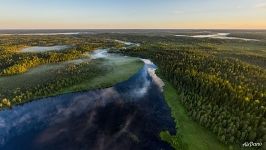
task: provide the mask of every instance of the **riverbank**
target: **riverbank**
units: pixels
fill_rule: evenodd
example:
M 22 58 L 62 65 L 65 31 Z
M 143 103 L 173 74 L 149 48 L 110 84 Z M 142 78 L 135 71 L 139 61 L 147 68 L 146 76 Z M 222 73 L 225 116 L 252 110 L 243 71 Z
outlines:
M 177 133 L 176 135 L 170 135 L 168 132 L 164 131 L 160 133 L 160 137 L 165 141 L 171 144 L 173 148 L 180 150 L 225 150 L 229 149 L 229 148 L 219 142 L 215 136 L 207 130 L 199 125 L 197 123 L 190 119 L 185 109 L 181 103 L 179 99 L 180 98 L 176 92 L 175 88 L 171 85 L 171 83 L 166 80 L 160 75 L 161 80 L 162 78 L 165 84 L 164 89 L 164 93 L 165 99 L 168 105 L 171 109 L 171 113 L 176 123 L 176 127 Z
M 68 63 L 62 63 L 52 64 L 40 66 L 29 71 L 29 72 L 18 75 L 4 77 L 0 77 L 0 89 L 1 93 L 0 97 L 3 97 L 7 103 L 0 102 L 0 109 L 26 103 L 30 101 L 42 98 L 59 95 L 67 93 L 97 89 L 110 87 L 116 84 L 128 79 L 136 73 L 143 67 L 144 63 L 138 58 L 126 57 L 118 55 L 109 54 L 105 53 L 103 58 L 91 59 L 82 59 Z
M 116 84 L 127 80 L 135 74 L 143 67 L 144 63 L 140 60 L 136 58 L 124 57 L 125 58 L 115 59 L 104 59 L 103 62 L 102 67 L 107 69 L 106 73 L 102 74 L 100 74 L 94 77 L 84 81 L 78 84 L 68 87 L 65 88 L 56 93 L 56 95 L 66 93 L 89 90 L 96 89 L 105 88 L 110 87 Z
M 17 149 L 24 150 L 68 149 L 101 149 L 105 150 L 109 149 L 120 150 L 134 149 L 161 150 L 171 150 L 170 145 L 160 139 L 159 135 L 162 130 L 166 130 L 171 133 L 175 133 L 175 124 L 170 111 L 164 99 L 160 82 L 158 82 L 158 78 L 154 72 L 157 68 L 150 60 L 143 60 L 144 66 L 128 80 L 124 81 L 109 88 L 70 93 L 42 99 L 23 105 L 0 111 L 1 128 L 0 126 L 0 149 L 11 150 Z M 131 61 L 138 60 L 137 58 L 127 57 L 121 56 L 121 59 L 115 59 L 116 61 L 110 61 L 115 64 L 128 64 L 125 68 L 132 70 Z M 106 61 L 106 65 L 111 65 L 109 61 Z M 119 72 L 124 73 L 121 69 Z

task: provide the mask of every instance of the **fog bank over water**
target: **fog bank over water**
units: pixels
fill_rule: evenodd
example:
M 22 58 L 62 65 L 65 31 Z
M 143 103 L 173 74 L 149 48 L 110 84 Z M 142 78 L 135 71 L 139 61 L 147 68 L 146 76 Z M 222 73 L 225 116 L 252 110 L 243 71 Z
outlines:
M 70 46 L 64 45 L 59 45 L 55 46 L 36 46 L 24 48 L 19 51 L 22 52 L 42 52 L 53 51 L 57 51 L 64 50 L 70 48 Z
M 175 124 L 169 108 L 164 100 L 162 90 L 163 82 L 156 76 L 155 71 L 157 67 L 149 60 L 143 59 L 145 64 L 143 68 L 128 80 L 106 89 L 96 90 L 66 94 L 58 96 L 46 98 L 19 106 L 15 106 L 12 110 L 4 110 L 0 112 L 0 149 L 11 150 L 17 149 L 24 150 L 40 150 L 77 149 L 108 150 L 141 149 L 161 150 L 162 149 L 168 150 L 172 149 L 168 144 L 162 141 L 159 137 L 159 133 L 163 130 L 168 130 L 172 133 L 175 133 Z M 95 52 L 94 57 L 103 58 L 115 57 L 114 56 L 106 54 L 106 50 L 100 50 Z M 129 57 L 119 56 L 125 59 Z
M 185 37 L 200 38 L 209 38 L 218 39 L 222 39 L 237 40 L 252 41 L 260 41 L 256 39 L 241 38 L 235 37 L 230 36 L 230 33 L 213 33 L 215 34 L 211 34 L 195 35 L 174 35 L 177 37 Z

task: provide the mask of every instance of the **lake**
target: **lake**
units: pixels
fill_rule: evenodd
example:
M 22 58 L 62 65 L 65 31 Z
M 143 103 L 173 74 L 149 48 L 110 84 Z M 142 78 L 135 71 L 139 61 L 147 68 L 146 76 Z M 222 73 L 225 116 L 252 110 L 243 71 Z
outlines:
M 64 45 L 59 45 L 55 46 L 37 46 L 24 48 L 19 51 L 22 52 L 42 52 L 53 51 L 57 51 L 64 50 L 70 48 L 70 46 Z
M 200 38 L 209 38 L 218 39 L 222 39 L 237 40 L 252 41 L 258 41 L 260 40 L 252 39 L 242 38 L 234 37 L 230 36 L 230 33 L 215 33 L 213 34 L 194 35 L 190 35 L 192 36 L 188 35 L 174 35 L 177 37 L 185 37 Z

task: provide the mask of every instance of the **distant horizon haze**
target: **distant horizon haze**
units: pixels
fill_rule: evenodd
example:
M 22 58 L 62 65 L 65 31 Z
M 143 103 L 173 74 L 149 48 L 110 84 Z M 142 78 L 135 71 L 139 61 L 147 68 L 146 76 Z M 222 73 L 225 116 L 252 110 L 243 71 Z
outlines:
M 188 0 L 184 1 L 176 0 L 133 0 L 99 0 L 95 1 L 73 0 L 16 0 L 9 0 L 0 2 L 0 29 L 256 29 L 266 29 L 266 0 L 206 0 L 202 1 L 196 0 Z

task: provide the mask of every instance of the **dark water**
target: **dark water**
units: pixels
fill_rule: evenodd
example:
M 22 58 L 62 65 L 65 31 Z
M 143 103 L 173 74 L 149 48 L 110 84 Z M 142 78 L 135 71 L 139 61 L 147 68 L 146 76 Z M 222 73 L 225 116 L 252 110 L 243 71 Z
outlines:
M 173 134 L 175 131 L 175 125 L 171 117 L 169 109 L 164 100 L 161 88 L 157 81 L 156 76 L 149 71 L 155 67 L 153 64 L 146 64 L 135 76 L 131 77 L 128 81 L 118 84 L 111 88 L 100 90 L 68 94 L 44 99 L 26 104 L 21 106 L 17 106 L 10 110 L 0 111 L 0 149 L 3 150 L 94 150 L 133 150 L 139 149 L 150 150 L 172 149 L 169 145 L 160 140 L 159 136 L 160 130 L 168 130 Z

